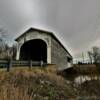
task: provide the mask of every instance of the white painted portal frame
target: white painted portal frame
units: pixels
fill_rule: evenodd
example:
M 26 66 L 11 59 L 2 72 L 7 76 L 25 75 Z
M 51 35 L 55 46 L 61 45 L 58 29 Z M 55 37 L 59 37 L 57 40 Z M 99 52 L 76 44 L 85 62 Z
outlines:
M 18 40 L 17 51 L 16 60 L 20 60 L 20 54 L 21 46 L 26 42 L 31 41 L 29 40 L 39 39 L 44 41 L 47 45 L 47 63 L 50 63 L 51 65 L 51 38 L 48 34 L 42 33 L 35 31 L 31 32 L 29 32 L 24 35 L 25 36 L 20 37 L 19 42 Z

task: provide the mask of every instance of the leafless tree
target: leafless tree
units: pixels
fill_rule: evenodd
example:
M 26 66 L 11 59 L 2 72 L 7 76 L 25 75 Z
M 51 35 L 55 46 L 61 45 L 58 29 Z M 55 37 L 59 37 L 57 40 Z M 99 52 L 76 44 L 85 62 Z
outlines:
M 16 45 L 15 43 L 12 47 L 8 47 L 10 46 L 5 42 L 8 38 L 8 34 L 6 30 L 7 29 L 5 29 L 2 27 L 0 27 L 0 59 L 15 59 L 16 53 Z
M 88 55 L 90 60 L 91 65 L 93 62 L 92 52 L 90 51 L 88 51 Z
M 11 46 L 10 49 L 10 58 L 14 60 L 15 60 L 17 49 L 17 44 L 13 44 L 12 48 Z
M 88 51 L 88 55 L 90 59 L 91 64 L 93 62 L 96 64 L 100 63 L 100 48 L 96 47 L 93 47 L 91 51 Z

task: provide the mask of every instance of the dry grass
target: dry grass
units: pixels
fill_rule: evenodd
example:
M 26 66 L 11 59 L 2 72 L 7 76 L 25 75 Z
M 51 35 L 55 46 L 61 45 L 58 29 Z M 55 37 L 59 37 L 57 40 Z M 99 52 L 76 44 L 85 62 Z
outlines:
M 0 100 L 66 100 L 70 98 L 75 98 L 75 93 L 71 85 L 67 84 L 67 82 L 60 76 L 58 76 L 54 73 L 56 73 L 56 69 L 53 65 L 47 68 L 31 68 L 33 69 L 25 68 L 13 68 L 9 73 L 4 71 L 0 71 Z M 51 69 L 55 68 L 54 69 L 54 70 Z

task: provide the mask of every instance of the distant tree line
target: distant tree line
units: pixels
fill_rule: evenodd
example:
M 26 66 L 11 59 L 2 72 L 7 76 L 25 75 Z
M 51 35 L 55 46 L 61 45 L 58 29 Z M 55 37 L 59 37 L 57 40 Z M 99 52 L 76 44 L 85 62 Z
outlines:
M 1 46 L 0 47 L 0 59 L 15 59 L 16 55 L 16 44 L 15 44 L 11 47 L 6 44 L 5 44 Z
M 89 58 L 90 59 L 86 61 L 88 62 L 84 62 L 84 60 L 82 61 L 77 61 L 77 64 L 81 65 L 86 64 L 95 64 L 95 65 L 99 64 L 100 66 L 100 48 L 96 46 L 92 47 L 92 49 L 88 51 L 87 52 Z

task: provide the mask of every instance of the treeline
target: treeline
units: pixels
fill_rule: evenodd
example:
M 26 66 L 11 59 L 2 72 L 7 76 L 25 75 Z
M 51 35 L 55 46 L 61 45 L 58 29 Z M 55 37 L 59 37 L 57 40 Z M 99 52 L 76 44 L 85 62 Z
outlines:
M 16 57 L 16 52 L 17 50 L 16 49 L 17 47 L 15 43 L 13 46 L 10 47 L 8 44 L 3 43 L 3 45 L 0 45 L 0 59 L 15 59 Z

